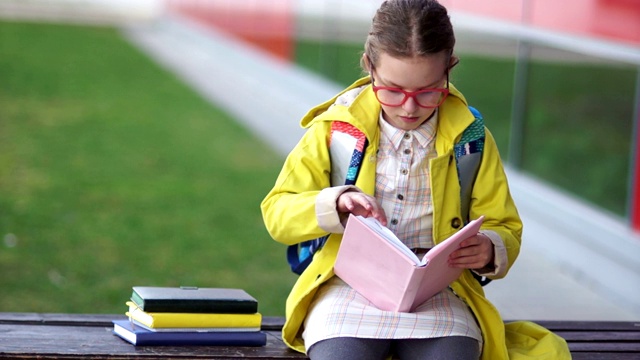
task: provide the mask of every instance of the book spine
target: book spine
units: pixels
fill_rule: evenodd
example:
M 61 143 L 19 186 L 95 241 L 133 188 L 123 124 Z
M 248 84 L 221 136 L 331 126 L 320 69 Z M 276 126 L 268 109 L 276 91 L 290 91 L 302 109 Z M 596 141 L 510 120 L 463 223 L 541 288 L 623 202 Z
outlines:
M 262 329 L 259 327 L 223 327 L 225 328 L 217 327 L 213 328 L 209 327 L 193 328 L 150 328 L 134 319 L 132 319 L 133 323 L 137 326 L 141 328 L 149 331 L 158 332 L 242 332 L 259 331 Z
M 426 267 L 421 266 L 419 267 L 414 267 L 413 270 L 408 278 L 405 286 L 405 290 L 401 300 L 398 306 L 398 311 L 403 312 L 408 312 L 413 310 L 415 305 L 416 306 L 421 304 L 415 304 L 416 297 L 422 284 L 423 279 L 426 272 Z
M 214 328 L 218 327 L 237 328 L 251 328 L 260 327 L 262 318 L 261 313 L 247 314 L 220 314 L 198 313 L 159 313 L 161 312 L 152 313 L 146 312 L 134 306 L 130 306 L 128 316 L 150 328 Z
M 144 311 L 153 312 L 191 313 L 224 313 L 228 314 L 232 313 L 239 314 L 252 314 L 258 312 L 258 306 L 256 302 L 240 302 L 234 301 L 210 303 L 212 302 L 198 302 L 194 301 L 182 302 L 154 302 L 146 300 L 140 306 Z
M 192 332 L 188 333 L 180 332 L 176 332 L 156 333 L 129 327 L 125 324 L 119 323 L 114 323 L 113 333 L 125 340 L 135 345 L 216 345 L 239 346 L 262 346 L 266 345 L 266 333 L 260 331 L 248 332 L 220 333 L 208 333 Z
M 247 346 L 264 346 L 266 343 L 266 334 L 262 332 L 246 332 L 242 333 L 166 333 L 152 333 L 138 334 L 137 338 L 136 345 L 204 345 Z

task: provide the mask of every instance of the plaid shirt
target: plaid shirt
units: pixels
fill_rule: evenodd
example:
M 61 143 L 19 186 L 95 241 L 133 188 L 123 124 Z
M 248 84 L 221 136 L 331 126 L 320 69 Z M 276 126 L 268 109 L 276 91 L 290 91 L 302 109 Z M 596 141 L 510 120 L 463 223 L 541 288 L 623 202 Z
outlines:
M 307 350 L 318 341 L 336 337 L 353 337 L 386 339 L 429 338 L 448 336 L 466 336 L 474 338 L 482 344 L 482 335 L 473 315 L 465 303 L 448 288 L 428 300 L 411 313 L 381 311 L 336 276 L 320 287 L 305 319 L 303 336 Z M 382 205 L 387 215 L 389 228 L 410 248 L 429 248 L 433 246 L 432 234 L 432 206 L 428 164 L 430 159 L 436 157 L 434 145 L 438 118 L 437 112 L 434 117 L 414 131 L 398 130 L 380 118 L 381 136 L 377 158 L 376 189 L 376 198 Z
M 410 248 L 433 248 L 432 229 L 432 204 L 430 184 L 429 161 L 437 156 L 435 149 L 435 139 L 437 124 L 437 113 L 434 117 L 413 131 L 406 131 L 395 128 L 380 117 L 379 123 L 381 130 L 381 136 L 377 157 L 376 186 L 375 197 L 384 209 L 388 220 L 387 227 Z

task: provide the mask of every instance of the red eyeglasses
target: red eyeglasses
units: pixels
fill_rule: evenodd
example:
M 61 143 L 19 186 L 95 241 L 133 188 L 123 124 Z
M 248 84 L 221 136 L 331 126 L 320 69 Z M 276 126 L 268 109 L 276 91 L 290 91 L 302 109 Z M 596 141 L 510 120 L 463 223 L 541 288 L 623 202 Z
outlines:
M 377 99 L 382 105 L 394 107 L 402 106 L 409 98 L 413 98 L 417 105 L 423 108 L 436 108 L 441 105 L 449 94 L 449 84 L 448 71 L 446 74 L 446 88 L 442 88 L 424 89 L 410 92 L 399 88 L 374 85 L 375 80 L 373 75 L 374 71 L 373 67 L 371 67 L 370 71 L 372 83 L 372 87 Z

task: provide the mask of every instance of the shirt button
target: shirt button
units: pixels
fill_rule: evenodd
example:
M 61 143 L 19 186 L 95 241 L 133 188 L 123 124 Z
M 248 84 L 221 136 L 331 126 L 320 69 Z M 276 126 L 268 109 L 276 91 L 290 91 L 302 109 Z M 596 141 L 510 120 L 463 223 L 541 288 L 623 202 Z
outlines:
M 403 137 L 406 141 L 407 140 L 411 138 L 411 135 L 409 133 L 405 133 Z
M 405 149 L 404 152 L 406 154 L 410 154 L 411 153 L 411 149 Z
M 402 169 L 401 172 L 402 175 L 406 175 L 408 174 L 408 170 L 406 169 Z
M 461 220 L 458 218 L 453 218 L 451 222 L 451 226 L 456 229 L 460 228 L 460 227 L 462 224 Z
M 397 197 L 397 199 L 402 200 L 404 199 L 404 196 L 402 194 L 398 194 Z
M 391 222 L 392 225 L 396 225 L 398 224 L 398 220 L 396 219 L 392 219 Z

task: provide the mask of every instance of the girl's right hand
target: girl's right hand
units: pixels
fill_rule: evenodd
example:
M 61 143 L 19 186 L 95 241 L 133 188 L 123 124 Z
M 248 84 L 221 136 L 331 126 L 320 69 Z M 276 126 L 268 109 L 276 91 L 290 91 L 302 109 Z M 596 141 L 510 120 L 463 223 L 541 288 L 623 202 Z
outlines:
M 337 209 L 339 213 L 347 214 L 351 213 L 355 215 L 359 215 L 365 217 L 373 217 L 379 221 L 382 225 L 387 226 L 387 219 L 384 210 L 377 202 L 375 198 L 367 194 L 357 191 L 346 191 L 339 196 L 337 200 Z

